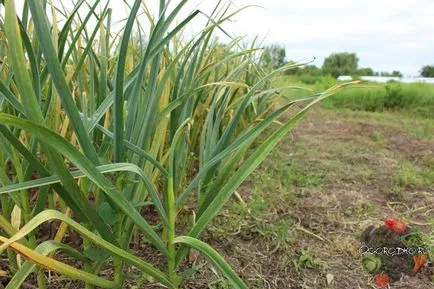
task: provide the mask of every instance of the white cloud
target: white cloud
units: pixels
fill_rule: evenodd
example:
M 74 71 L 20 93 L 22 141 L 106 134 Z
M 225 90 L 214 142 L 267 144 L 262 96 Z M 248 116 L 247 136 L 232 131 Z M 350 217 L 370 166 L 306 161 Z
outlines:
M 361 66 L 369 66 L 377 70 L 389 70 L 396 69 L 408 74 L 417 74 L 422 65 L 434 63 L 434 0 L 368 0 L 360 1 L 338 0 L 329 0 L 325 1 L 313 0 L 292 1 L 288 0 L 231 0 L 234 6 L 231 11 L 249 5 L 257 5 L 262 7 L 251 7 L 235 16 L 233 20 L 223 25 L 225 29 L 235 35 L 247 35 L 250 40 L 256 36 L 265 37 L 265 43 L 280 43 L 286 46 L 288 55 L 293 59 L 309 59 L 313 56 L 317 57 L 316 65 L 321 65 L 323 58 L 333 52 L 344 51 L 356 52 L 359 56 Z M 217 0 L 190 0 L 184 10 L 181 17 L 185 17 L 190 10 L 196 7 L 210 14 Z M 114 19 L 123 19 L 127 14 L 122 0 L 111 0 Z M 189 27 L 186 32 L 190 34 L 198 31 L 206 21 L 206 17 L 200 16 L 201 20 L 195 20 L 194 24 Z M 153 9 L 153 15 L 157 13 L 158 0 L 146 1 Z M 172 3 L 178 3 L 178 0 L 172 0 Z M 72 3 L 67 0 L 63 3 Z M 15 2 L 19 4 L 21 0 Z
M 349 50 L 358 53 L 361 66 L 369 66 L 379 70 L 388 70 L 397 69 L 409 74 L 417 74 L 422 65 L 434 63 L 434 36 L 432 32 L 434 28 L 434 0 L 420 0 L 416 1 L 404 0 L 371 0 L 359 1 L 337 0 L 322 1 L 312 0 L 294 1 L 264 0 L 260 1 L 234 0 L 236 4 L 241 6 L 251 2 L 266 7 L 266 9 L 254 8 L 237 16 L 239 26 L 233 28 L 234 33 L 245 33 L 249 35 L 266 34 L 268 42 L 285 44 L 289 55 L 294 58 L 308 58 L 313 54 L 319 58 L 316 64 L 321 65 L 323 57 L 333 52 Z

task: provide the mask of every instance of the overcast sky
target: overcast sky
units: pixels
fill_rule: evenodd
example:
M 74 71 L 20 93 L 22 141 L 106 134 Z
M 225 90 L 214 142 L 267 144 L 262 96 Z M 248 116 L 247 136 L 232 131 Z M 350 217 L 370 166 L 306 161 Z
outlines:
M 434 0 L 366 0 L 362 1 L 340 0 L 232 0 L 234 6 L 239 8 L 249 5 L 257 5 L 261 7 L 251 7 L 234 17 L 233 21 L 225 24 L 224 28 L 233 35 L 244 36 L 250 39 L 257 36 L 265 39 L 265 44 L 281 44 L 286 46 L 287 58 L 293 60 L 318 58 L 314 63 L 320 67 L 325 57 L 334 52 L 355 52 L 359 57 L 359 67 L 371 67 L 375 70 L 382 71 L 400 70 L 406 75 L 417 75 L 422 66 L 428 64 L 434 64 Z M 217 0 L 190 0 L 186 8 L 184 16 L 196 6 L 203 11 L 210 13 Z M 113 9 L 114 18 L 120 19 L 126 16 L 126 10 L 121 0 L 112 0 L 111 5 Z M 158 0 L 147 0 L 148 5 L 156 7 Z M 193 31 L 200 26 L 196 21 L 189 29 Z M 22 0 L 16 0 L 18 7 Z M 62 3 L 72 3 L 70 0 Z M 134 1 L 128 0 L 129 4 Z M 172 0 L 173 4 L 178 1 Z
M 292 1 L 288 0 L 259 0 L 253 1 L 235 0 L 236 5 L 243 5 L 251 3 L 260 5 L 265 8 L 251 8 L 239 15 L 237 23 L 233 28 L 235 32 L 241 33 L 266 35 L 267 42 L 284 44 L 287 50 L 287 58 L 292 59 L 308 58 L 313 56 L 317 57 L 316 65 L 321 66 L 324 58 L 333 52 L 347 51 L 356 52 L 360 60 L 359 64 L 363 67 L 371 67 L 375 70 L 400 70 L 406 74 L 417 75 L 422 65 L 434 64 L 434 0 L 366 0 L 362 1 L 340 0 L 329 0 L 325 1 L 311 0 Z

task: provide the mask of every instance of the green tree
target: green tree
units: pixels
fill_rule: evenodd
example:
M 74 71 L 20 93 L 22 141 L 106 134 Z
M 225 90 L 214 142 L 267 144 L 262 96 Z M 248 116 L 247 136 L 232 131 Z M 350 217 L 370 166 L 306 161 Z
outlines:
M 374 73 L 373 69 L 368 67 L 369 68 L 361 68 L 357 70 L 357 75 L 360 76 L 373 76 L 374 74 Z
M 391 76 L 396 77 L 402 77 L 403 75 L 400 71 L 394 70 L 393 69 Z
M 394 77 L 402 77 L 403 75 L 400 71 L 394 70 L 393 69 L 392 73 L 385 71 L 377 72 L 376 71 L 375 76 Z
M 310 75 L 314 76 L 318 76 L 322 74 L 322 72 L 320 68 L 319 68 L 315 65 L 305 65 L 301 70 L 302 74 Z
M 340 75 L 352 75 L 357 74 L 358 64 L 358 59 L 355 53 L 341 52 L 343 53 L 334 53 L 325 59 L 322 68 L 324 74 L 329 74 L 336 78 Z
M 270 45 L 272 46 L 265 47 L 260 60 L 262 65 L 263 66 L 267 68 L 275 69 L 280 67 L 286 64 L 286 51 L 284 46 L 282 45 Z
M 290 75 L 301 75 L 318 76 L 322 75 L 322 70 L 316 66 L 314 65 L 305 65 L 303 66 L 298 66 L 286 71 L 285 74 Z M 291 60 L 286 63 L 290 64 L 295 64 L 296 62 Z
M 421 76 L 424 77 L 434 77 L 434 65 L 425 65 L 427 66 L 423 66 L 420 72 Z

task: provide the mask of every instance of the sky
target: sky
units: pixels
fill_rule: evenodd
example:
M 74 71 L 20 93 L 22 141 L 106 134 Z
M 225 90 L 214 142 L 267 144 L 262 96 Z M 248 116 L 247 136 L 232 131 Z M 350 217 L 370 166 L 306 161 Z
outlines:
M 375 70 L 384 71 L 400 70 L 406 75 L 417 75 L 423 65 L 434 64 L 434 0 L 366 0 L 362 1 L 340 0 L 304 0 L 292 1 L 288 0 L 238 1 L 234 0 L 235 5 L 257 4 L 264 8 L 251 8 L 238 16 L 237 27 L 233 27 L 234 33 L 254 35 L 258 34 L 266 37 L 266 42 L 285 45 L 288 59 L 299 59 L 316 57 L 315 65 L 321 66 L 325 57 L 334 52 L 341 52 L 345 51 L 358 53 L 360 67 L 371 67 Z
M 398 70 L 407 76 L 417 76 L 423 65 L 434 64 L 434 0 L 367 0 L 361 1 L 337 0 L 223 0 L 232 2 L 232 11 L 249 5 L 253 5 L 237 14 L 231 21 L 224 24 L 223 28 L 233 36 L 245 36 L 247 42 L 257 36 L 262 39 L 264 45 L 278 44 L 286 47 L 287 60 L 310 60 L 315 58 L 313 64 L 321 66 L 325 57 L 335 52 L 355 52 L 359 59 L 359 67 L 370 67 L 377 71 L 387 71 Z M 181 14 L 179 21 L 196 7 L 207 14 L 211 12 L 217 0 L 190 0 Z M 112 0 L 110 5 L 113 9 L 113 15 L 116 20 L 124 19 L 127 14 L 127 10 L 122 0 Z M 203 15 L 187 28 L 187 34 L 196 32 L 206 19 Z M 147 0 L 151 10 L 156 14 L 159 0 Z M 18 10 L 23 0 L 15 0 Z M 62 1 L 67 5 L 73 1 Z M 221 34 L 221 41 L 225 41 L 225 37 Z M 173 4 L 180 0 L 172 0 Z M 132 0 L 126 0 L 132 4 Z

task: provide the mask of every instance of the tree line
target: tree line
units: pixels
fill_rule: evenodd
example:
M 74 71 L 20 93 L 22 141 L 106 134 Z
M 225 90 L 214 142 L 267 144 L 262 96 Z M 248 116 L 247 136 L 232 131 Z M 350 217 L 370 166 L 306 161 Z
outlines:
M 360 76 L 386 76 L 401 77 L 403 76 L 401 72 L 397 70 L 393 70 L 392 72 L 382 71 L 375 71 L 369 67 L 359 67 L 359 59 L 355 53 L 343 52 L 333 53 L 325 58 L 324 62 L 321 68 L 314 65 L 306 65 L 302 67 L 297 67 L 287 71 L 287 74 L 294 75 L 310 75 L 315 76 L 326 75 L 330 75 L 336 78 L 341 75 Z M 287 61 L 285 47 L 281 45 L 272 45 L 264 48 L 261 58 L 261 63 L 265 68 L 276 69 L 288 63 L 296 63 L 292 61 Z M 420 76 L 425 77 L 434 77 L 434 65 L 426 65 L 421 68 L 420 72 Z

